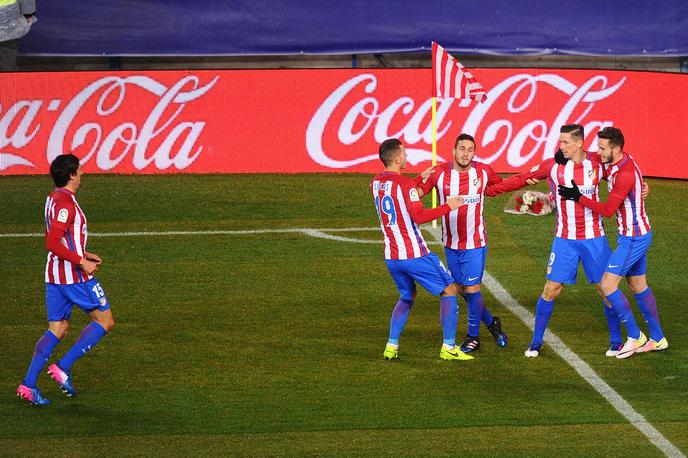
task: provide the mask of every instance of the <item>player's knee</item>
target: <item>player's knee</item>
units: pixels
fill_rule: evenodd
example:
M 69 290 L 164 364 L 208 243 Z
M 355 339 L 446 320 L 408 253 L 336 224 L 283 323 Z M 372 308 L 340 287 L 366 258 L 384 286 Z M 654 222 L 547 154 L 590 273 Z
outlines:
M 464 289 L 465 293 L 471 294 L 479 292 L 481 288 L 480 289 L 480 284 L 476 284 L 478 285 L 465 286 Z
M 605 297 L 609 296 L 611 294 L 618 289 L 618 284 L 615 282 L 607 278 L 603 278 L 599 285 L 599 290 L 601 294 Z
M 115 324 L 115 322 L 113 318 L 108 318 L 110 319 L 106 319 L 104 323 L 101 324 L 106 331 L 109 332 L 114 328 Z
M 51 322 L 49 325 L 49 330 L 60 340 L 66 336 L 68 332 L 69 327 L 69 323 L 66 321 L 62 321 L 58 322 Z
M 448 285 L 443 292 L 443 295 L 452 296 L 457 296 L 459 291 L 458 287 L 455 283 L 451 283 L 453 284 Z
M 114 319 L 111 317 L 105 316 L 107 317 L 98 317 L 98 319 L 93 320 L 107 332 L 110 332 L 113 328 L 115 324 Z
M 560 293 L 563 287 L 561 283 L 552 282 L 548 281 L 545 285 L 542 295 L 543 299 L 547 301 L 551 301 L 555 299 Z
M 648 287 L 645 276 L 630 276 L 626 277 L 628 286 L 631 291 L 635 294 L 639 294 L 645 291 Z

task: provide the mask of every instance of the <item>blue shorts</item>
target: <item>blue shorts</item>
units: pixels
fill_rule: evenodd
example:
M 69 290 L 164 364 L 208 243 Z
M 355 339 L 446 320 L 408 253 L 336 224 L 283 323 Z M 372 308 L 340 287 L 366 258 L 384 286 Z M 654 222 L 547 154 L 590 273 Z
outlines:
M 395 283 L 400 294 L 400 298 L 406 300 L 411 301 L 416 290 L 415 282 L 417 282 L 424 288 L 434 295 L 438 295 L 445 290 L 448 285 L 455 283 L 450 274 L 444 266 L 438 256 L 433 253 L 429 253 L 428 255 L 418 258 L 403 260 L 386 260 L 387 267 Z
M 445 251 L 446 261 L 452 276 L 457 284 L 468 286 L 476 285 L 481 283 L 485 265 L 487 253 L 487 246 L 484 247 L 465 250 L 458 250 L 445 247 Z
M 647 262 L 646 255 L 652 240 L 652 231 L 642 236 L 631 236 L 617 235 L 617 247 L 612 254 L 607 263 L 606 272 L 621 276 L 636 276 L 645 275 L 647 270 Z
M 547 270 L 547 279 L 556 282 L 564 284 L 576 284 L 579 261 L 582 262 L 585 274 L 590 283 L 599 283 L 605 270 L 611 251 L 605 236 L 581 240 L 571 240 L 554 236 L 553 242 Z
M 54 321 L 69 320 L 71 315 L 73 305 L 76 305 L 85 312 L 88 313 L 96 309 L 103 311 L 110 309 L 110 305 L 104 292 L 100 284 L 96 278 L 93 278 L 86 282 L 64 285 L 46 283 L 46 304 L 48 321 Z

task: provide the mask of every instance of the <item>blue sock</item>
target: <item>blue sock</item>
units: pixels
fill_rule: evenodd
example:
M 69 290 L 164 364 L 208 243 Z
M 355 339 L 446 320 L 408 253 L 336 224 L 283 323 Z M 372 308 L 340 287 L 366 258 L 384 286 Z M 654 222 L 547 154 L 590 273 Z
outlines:
M 443 330 L 443 343 L 448 346 L 451 347 L 455 346 L 456 342 L 456 329 L 458 321 L 458 316 L 459 310 L 456 296 L 446 296 L 441 297 L 440 318 Z
M 79 337 L 75 343 L 57 364 L 62 370 L 68 373 L 75 362 L 101 340 L 107 333 L 101 325 L 95 322 L 92 322 L 83 329 Z
M 621 323 L 617 314 L 615 310 L 603 303 L 603 307 L 607 322 L 610 338 L 610 345 L 614 343 L 623 343 L 623 339 L 621 333 Z
M 41 371 L 50 357 L 55 347 L 59 344 L 60 340 L 48 329 L 36 344 L 33 357 L 26 375 L 22 383 L 29 388 L 36 388 L 37 379 Z
M 464 294 L 467 304 L 468 335 L 474 337 L 478 337 L 481 318 L 481 311 L 483 308 L 483 299 L 480 291 L 473 293 L 468 293 Z
M 553 311 L 554 304 L 555 304 L 554 300 L 548 301 L 540 296 L 536 306 L 535 322 L 533 338 L 531 344 L 538 345 L 542 345 L 544 335 L 548 321 Z
M 621 322 L 625 325 L 627 332 L 629 338 L 638 339 L 641 332 L 632 313 L 629 302 L 620 289 L 605 297 L 611 303 L 614 310 L 617 314 Z
M 486 326 L 490 326 L 493 323 L 494 319 L 492 315 L 489 310 L 485 307 L 483 302 L 481 313 L 481 317 L 482 321 Z M 482 299 L 481 297 L 481 301 L 482 303 Z
M 664 335 L 660 325 L 656 301 L 653 292 L 649 286 L 644 292 L 634 295 L 636 299 L 639 308 L 644 317 L 645 320 L 648 324 L 650 338 L 656 342 L 664 338 Z
M 404 328 L 412 306 L 413 306 L 413 302 L 400 298 L 392 312 L 389 337 L 388 343 L 395 345 L 398 345 L 398 339 Z

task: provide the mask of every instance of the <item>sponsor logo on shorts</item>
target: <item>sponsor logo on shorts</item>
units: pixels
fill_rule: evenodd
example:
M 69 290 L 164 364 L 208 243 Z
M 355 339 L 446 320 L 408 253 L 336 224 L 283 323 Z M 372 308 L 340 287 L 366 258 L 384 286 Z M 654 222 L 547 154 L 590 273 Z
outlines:
M 480 277 L 470 277 L 469 276 L 468 281 L 473 281 L 479 278 Z
M 107 303 L 107 301 L 105 297 L 100 297 L 99 300 L 101 306 L 105 306 Z
M 620 266 L 616 265 L 613 265 L 609 264 L 608 267 L 609 268 L 616 268 Z

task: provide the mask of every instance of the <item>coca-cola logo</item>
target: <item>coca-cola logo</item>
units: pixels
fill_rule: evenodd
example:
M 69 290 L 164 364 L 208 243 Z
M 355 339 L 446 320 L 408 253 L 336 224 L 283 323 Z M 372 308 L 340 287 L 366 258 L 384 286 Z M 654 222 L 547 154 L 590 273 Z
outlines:
M 163 170 L 173 167 L 180 170 L 185 169 L 198 158 L 204 148 L 199 142 L 199 138 L 206 124 L 204 120 L 179 120 L 187 104 L 202 97 L 215 86 L 220 77 L 216 76 L 202 86 L 197 76 L 189 75 L 168 86 L 150 77 L 137 75 L 124 77 L 114 76 L 103 77 L 89 84 L 64 105 L 63 100 L 58 98 L 48 100 L 18 100 L 0 118 L 0 150 L 9 145 L 18 150 L 27 146 L 36 136 L 42 127 L 38 117 L 43 111 L 52 112 L 61 111 L 49 134 L 46 150 L 46 157 L 48 164 L 59 155 L 70 152 L 77 152 L 83 165 L 94 159 L 99 170 L 108 171 L 114 168 L 130 155 L 134 168 L 141 170 L 154 162 L 156 169 Z M 124 116 L 125 121 L 113 126 L 103 127 L 106 119 L 121 110 L 126 111 L 126 104 L 141 104 L 134 89 L 142 90 L 155 97 L 146 118 L 138 124 L 128 116 Z M 37 166 L 19 155 L 0 151 L 0 171 L 16 165 Z M 79 125 L 77 120 L 90 119 Z M 151 148 L 154 139 L 156 147 Z
M 587 133 L 614 124 L 611 119 L 594 119 L 593 109 L 596 104 L 608 98 L 623 86 L 626 76 L 611 84 L 607 76 L 601 75 L 595 76 L 578 85 L 554 73 L 538 74 L 519 73 L 505 79 L 488 90 L 486 103 L 470 105 L 468 100 L 438 99 L 436 112 L 437 140 L 441 139 L 450 132 L 454 135 L 463 132 L 482 138 L 476 159 L 489 164 L 506 154 L 506 160 L 510 166 L 519 167 L 527 163 L 538 153 L 542 153 L 543 159 L 552 156 L 558 141 L 560 125 L 571 123 L 583 124 Z M 418 103 L 409 96 L 401 96 L 385 106 L 374 96 L 379 83 L 376 74 L 359 74 L 345 82 L 328 95 L 312 116 L 306 132 L 306 147 L 310 158 L 318 164 L 335 169 L 342 169 L 378 160 L 378 154 L 369 154 L 347 159 L 337 159 L 334 151 L 326 149 L 324 139 L 336 133 L 339 145 L 350 147 L 372 139 L 376 145 L 391 137 L 401 138 L 405 141 L 408 162 L 413 165 L 430 160 L 433 131 L 429 115 L 432 105 L 430 98 Z M 548 118 L 539 118 L 538 94 L 545 89 L 557 91 L 562 97 L 556 113 Z M 512 117 L 528 111 L 533 112 L 524 125 L 518 127 Z M 345 113 L 340 117 L 332 116 L 335 111 Z M 469 113 L 460 124 L 463 113 L 469 109 Z M 493 112 L 502 113 L 501 117 L 489 116 Z

